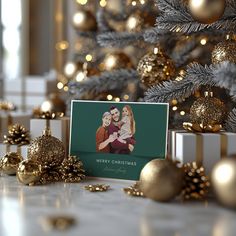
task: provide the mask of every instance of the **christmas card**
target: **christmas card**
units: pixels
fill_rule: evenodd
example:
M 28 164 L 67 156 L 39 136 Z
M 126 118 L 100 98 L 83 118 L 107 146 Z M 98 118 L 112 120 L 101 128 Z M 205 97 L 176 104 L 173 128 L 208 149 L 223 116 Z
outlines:
M 70 140 L 70 154 L 78 157 L 83 162 L 86 173 L 89 176 L 126 179 L 131 180 L 138 180 L 141 170 L 147 162 L 153 159 L 160 158 L 165 158 L 167 145 L 168 115 L 169 109 L 169 105 L 164 103 L 136 103 L 80 101 L 72 101 L 71 117 Z

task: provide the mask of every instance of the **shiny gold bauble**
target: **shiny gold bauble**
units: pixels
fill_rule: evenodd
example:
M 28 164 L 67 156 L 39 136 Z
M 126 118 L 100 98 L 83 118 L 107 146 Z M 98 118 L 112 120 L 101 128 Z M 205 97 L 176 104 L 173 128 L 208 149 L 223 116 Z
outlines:
M 41 174 L 42 174 L 41 165 L 40 165 L 36 162 L 34 160 L 28 159 L 29 160 L 25 160 L 20 163 L 19 166 L 17 170 L 17 177 L 20 182 L 26 185 L 32 185 L 36 183 L 40 180 Z
M 31 143 L 28 148 L 28 159 L 30 159 L 37 162 L 44 167 L 45 166 L 49 167 L 58 166 L 61 164 L 65 157 L 65 149 L 62 142 L 58 139 L 50 135 L 46 134 L 43 135 L 34 139 Z
M 160 47 L 154 48 L 154 52 L 146 54 L 139 62 L 137 69 L 138 73 L 140 74 L 142 83 L 148 87 L 150 87 L 167 80 L 170 80 L 175 75 L 176 69 L 174 64 L 172 60 L 164 53 Z
M 9 152 L 1 159 L 0 164 L 0 169 L 2 173 L 9 175 L 15 175 L 17 171 L 18 166 L 21 161 L 23 161 L 23 157 L 17 153 L 15 152 Z
M 190 119 L 192 123 L 194 123 L 206 125 L 210 125 L 212 126 L 218 124 L 222 124 L 226 115 L 226 108 L 223 102 L 217 98 L 213 97 L 213 93 L 211 92 L 205 92 L 205 97 L 198 98 L 193 104 L 190 109 Z
M 116 70 L 124 68 L 131 68 L 133 65 L 131 61 L 131 60 L 128 55 L 127 55 L 123 52 L 113 52 L 106 55 L 103 61 L 99 66 L 101 71 L 109 71 Z
M 225 10 L 226 5 L 226 1 L 224 0 L 189 0 L 188 6 L 189 5 L 190 12 L 193 18 L 197 21 L 204 24 L 211 24 L 215 22 L 220 19 L 223 15 Z
M 232 157 L 233 158 L 224 158 L 217 163 L 214 167 L 212 171 L 212 179 L 211 177 L 213 187 L 216 194 L 221 203 L 227 207 L 236 208 L 236 194 L 235 196 L 236 190 L 236 159 Z
M 73 25 L 77 30 L 82 31 L 92 31 L 96 30 L 97 26 L 96 19 L 92 13 L 90 11 L 84 10 L 81 9 L 76 12 L 73 17 Z
M 155 22 L 155 18 L 154 15 L 151 15 L 144 12 L 137 11 L 129 16 L 126 22 L 126 31 L 131 32 L 139 32 L 147 27 L 151 27 L 154 26 Z
M 222 62 L 227 61 L 234 63 L 236 63 L 236 44 L 235 40 L 228 40 L 224 42 L 221 42 L 215 46 L 215 47 L 212 52 L 212 63 L 217 64 Z
M 168 160 L 163 160 L 155 159 L 145 165 L 141 172 L 140 177 L 140 188 L 144 195 L 149 198 L 153 200 L 160 201 L 168 201 L 172 199 L 178 195 L 181 191 L 183 183 L 183 170 L 179 168 L 172 162 Z
M 59 95 L 55 93 L 54 93 L 50 95 L 48 99 L 41 104 L 41 111 L 44 112 L 61 112 L 65 114 L 66 112 L 66 106 L 65 102 L 61 99 Z

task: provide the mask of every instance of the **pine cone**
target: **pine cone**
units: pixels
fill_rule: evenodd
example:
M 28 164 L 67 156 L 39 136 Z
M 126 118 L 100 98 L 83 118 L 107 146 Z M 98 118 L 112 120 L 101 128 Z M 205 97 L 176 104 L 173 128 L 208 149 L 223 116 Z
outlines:
M 43 185 L 57 182 L 61 181 L 61 176 L 59 168 L 53 167 L 55 168 L 45 168 L 44 167 L 43 172 L 40 179 L 38 184 L 39 184 Z
M 76 158 L 76 156 L 70 156 L 66 158 L 65 158 L 60 168 L 60 171 L 63 182 L 64 181 L 67 183 L 74 183 L 79 182 L 85 178 L 85 170 L 83 169 L 83 165 L 81 161 Z
M 16 145 L 20 146 L 29 144 L 30 142 L 29 132 L 27 131 L 25 127 L 19 124 L 14 124 L 16 125 L 11 126 L 8 131 L 8 135 L 4 135 L 4 142 L 5 144 Z
M 198 167 L 197 162 L 194 162 L 190 163 L 184 164 L 183 168 L 185 175 L 185 183 L 182 190 L 182 198 L 185 200 L 195 199 L 196 200 L 202 200 L 206 198 L 209 190 L 210 184 L 209 178 L 205 175 L 205 171 L 204 167 Z

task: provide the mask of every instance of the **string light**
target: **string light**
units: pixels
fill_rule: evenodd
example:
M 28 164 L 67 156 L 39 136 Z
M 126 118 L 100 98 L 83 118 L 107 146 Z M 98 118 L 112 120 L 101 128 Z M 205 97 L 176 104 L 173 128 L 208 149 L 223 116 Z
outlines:
M 56 43 L 56 50 L 61 51 L 68 49 L 69 45 L 70 44 L 66 41 L 63 41 Z
M 200 41 L 201 45 L 206 45 L 207 43 L 207 38 L 202 38 Z
M 123 96 L 124 100 L 128 100 L 129 98 L 129 94 L 128 96 L 127 94 Z
M 77 3 L 81 5 L 86 5 L 88 1 L 89 0 L 77 0 Z
M 101 7 L 105 7 L 107 5 L 107 1 L 105 0 L 100 0 L 100 5 Z
M 72 62 L 68 62 L 65 66 L 64 68 L 64 72 L 66 76 L 70 77 L 73 76 L 73 75 L 76 71 L 76 64 Z
M 85 73 L 81 71 L 77 73 L 76 78 L 75 78 L 77 82 L 79 82 L 83 81 L 86 77 Z
M 181 111 L 180 114 L 182 116 L 186 115 L 185 114 L 185 111 Z
M 120 102 L 120 98 L 118 97 L 116 97 L 115 100 L 115 102 Z
M 177 106 L 175 106 L 171 109 L 174 111 L 176 111 L 178 109 Z
M 114 98 L 113 97 L 110 93 L 108 96 L 107 94 L 107 100 L 110 101 Z
M 63 83 L 62 82 L 58 82 L 57 85 L 57 87 L 59 90 L 63 88 Z
M 69 90 L 68 86 L 65 86 L 64 89 L 65 93 L 66 92 Z
M 91 54 L 87 54 L 85 58 L 87 62 L 88 60 L 88 62 L 92 61 L 93 58 Z

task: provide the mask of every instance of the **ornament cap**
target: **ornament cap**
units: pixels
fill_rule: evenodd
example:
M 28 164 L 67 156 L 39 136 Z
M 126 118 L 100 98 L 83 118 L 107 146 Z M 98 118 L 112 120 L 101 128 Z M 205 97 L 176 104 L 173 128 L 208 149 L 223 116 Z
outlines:
M 51 130 L 47 128 L 44 130 L 43 131 L 43 136 L 51 136 L 52 134 L 51 135 Z

